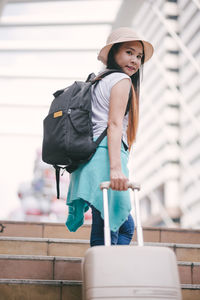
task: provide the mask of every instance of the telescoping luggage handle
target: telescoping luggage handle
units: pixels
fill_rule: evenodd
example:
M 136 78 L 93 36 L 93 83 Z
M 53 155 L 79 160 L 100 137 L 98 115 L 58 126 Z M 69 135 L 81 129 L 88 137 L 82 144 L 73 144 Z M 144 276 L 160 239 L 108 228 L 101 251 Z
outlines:
M 104 242 L 105 246 L 110 246 L 111 244 L 110 231 L 109 219 L 108 210 L 108 190 L 110 187 L 110 182 L 108 181 L 106 182 L 102 182 L 100 185 L 100 189 L 103 190 L 103 196 L 104 216 Z M 137 236 L 138 246 L 142 246 L 144 245 L 143 238 L 143 233 L 141 224 L 140 211 L 138 195 L 138 191 L 140 190 L 140 185 L 136 183 L 132 182 L 128 182 L 128 188 L 131 188 L 134 194 L 135 213 L 136 219 L 136 225 Z

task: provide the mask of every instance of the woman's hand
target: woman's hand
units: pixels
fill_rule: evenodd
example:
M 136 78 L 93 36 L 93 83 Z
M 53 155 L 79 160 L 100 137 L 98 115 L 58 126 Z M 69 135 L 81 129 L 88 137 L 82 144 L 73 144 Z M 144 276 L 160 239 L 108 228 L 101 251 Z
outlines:
M 128 179 L 123 173 L 121 170 L 113 169 L 111 169 L 110 172 L 110 188 L 114 190 L 116 190 L 123 191 L 128 189 Z

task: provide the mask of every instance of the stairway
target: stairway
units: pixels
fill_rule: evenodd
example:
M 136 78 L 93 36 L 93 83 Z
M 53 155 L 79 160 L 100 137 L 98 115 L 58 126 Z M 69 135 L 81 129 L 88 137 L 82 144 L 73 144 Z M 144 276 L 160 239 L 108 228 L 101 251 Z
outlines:
M 76 233 L 70 233 L 63 224 L 53 223 L 34 223 L 22 222 L 0 221 L 5 227 L 2 233 L 0 231 L 0 300 L 58 300 L 81 300 L 81 259 L 89 245 L 90 225 L 84 225 Z M 200 230 L 169 229 L 161 228 L 144 228 L 144 240 L 146 245 L 165 246 L 172 248 L 177 257 L 182 290 L 183 300 L 200 300 Z M 135 236 L 133 242 L 135 243 Z

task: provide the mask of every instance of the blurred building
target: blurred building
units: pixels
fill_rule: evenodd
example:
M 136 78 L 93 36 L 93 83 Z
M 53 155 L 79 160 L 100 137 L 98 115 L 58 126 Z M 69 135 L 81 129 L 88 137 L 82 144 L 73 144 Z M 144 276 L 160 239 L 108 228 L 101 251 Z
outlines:
M 162 1 L 145 1 L 135 17 L 132 26 L 138 28 L 145 38 L 150 40 L 155 47 L 155 52 L 153 63 L 144 66 L 144 79 L 141 90 L 141 116 L 138 137 L 132 159 L 132 177 L 142 183 L 142 197 L 141 201 L 143 216 L 143 220 L 146 225 L 161 225 L 174 226 L 177 222 L 183 227 L 200 228 L 200 218 L 199 214 L 200 206 L 200 103 L 200 7 L 199 1 L 190 1 L 186 0 L 172 1 L 164 0 Z
M 200 5 L 198 0 L 98 0 L 90 1 L 82 0 L 76 1 L 64 0 L 60 1 L 3 0 L 0 4 L 0 42 L 1 62 L 0 80 L 1 88 L 0 105 L 2 113 L 0 132 L 2 149 L 7 151 L 10 139 L 12 139 L 17 159 L 12 156 L 12 181 L 20 180 L 18 169 L 27 167 L 27 163 L 35 154 L 35 150 L 42 141 L 42 120 L 46 115 L 54 91 L 70 84 L 77 79 L 85 79 L 90 72 L 98 72 L 102 67 L 96 59 L 98 50 L 105 42 L 106 37 L 112 29 L 122 26 L 129 26 L 134 28 L 146 39 L 151 41 L 156 49 L 153 59 L 144 66 L 143 79 L 141 87 L 140 118 L 139 130 L 136 142 L 131 152 L 130 169 L 131 178 L 141 183 L 142 187 L 141 194 L 142 220 L 145 225 L 160 226 L 175 226 L 200 228 L 200 217 L 198 212 L 200 208 L 200 100 L 200 80 Z M 5 165 L 4 179 L 11 176 Z M 36 181 L 36 187 L 40 188 L 41 181 Z M 0 163 L 4 167 L 4 161 L 3 157 Z M 4 183 L 5 190 L 9 190 Z M 23 164 L 19 163 L 23 159 Z

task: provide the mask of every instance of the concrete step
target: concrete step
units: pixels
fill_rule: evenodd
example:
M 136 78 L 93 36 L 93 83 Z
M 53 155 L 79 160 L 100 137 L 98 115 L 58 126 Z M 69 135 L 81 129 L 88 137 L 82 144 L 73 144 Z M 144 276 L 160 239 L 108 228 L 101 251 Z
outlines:
M 0 254 L 17 255 L 31 255 L 54 256 L 77 257 L 83 257 L 86 251 L 89 247 L 89 240 L 79 240 L 57 239 L 31 238 L 9 237 L 0 237 Z M 146 246 L 155 246 L 168 247 L 172 249 L 175 253 L 178 261 L 200 262 L 200 245 L 194 244 L 189 244 L 161 243 L 145 243 Z M 134 246 L 137 244 L 135 242 L 131 244 Z
M 199 300 L 200 298 L 200 285 L 195 285 L 185 284 L 181 286 L 182 290 L 182 300 Z
M 22 256 L 4 255 L 0 255 L 0 278 L 9 279 L 26 279 L 49 280 L 81 280 L 81 266 L 82 258 L 72 258 L 49 256 Z M 200 263 L 184 262 L 178 262 L 178 267 L 179 271 L 180 281 L 183 284 L 200 284 Z
M 70 239 L 89 239 L 90 235 L 90 225 L 84 225 L 75 232 L 69 232 L 66 227 L 64 223 L 50 223 L 28 222 L 24 222 L 4 221 L 0 221 L 4 228 L 3 232 L 0 232 L 0 236 L 21 237 L 28 237 L 47 238 Z M 144 229 L 144 241 L 147 242 L 175 243 L 192 244 L 200 244 L 200 230 L 185 229 L 181 229 L 157 228 L 153 228 L 149 227 Z M 134 242 L 136 239 L 136 233 L 133 240 Z
M 65 299 L 74 300 L 82 300 L 81 289 L 81 282 L 73 281 L 66 281 L 44 280 L 15 280 L 9 279 L 5 280 L 0 278 L 0 299 L 3 300 L 14 300 L 12 299 L 19 300 L 67 300 Z
M 31 255 L 54 256 L 78 257 L 84 257 L 85 252 L 89 247 L 89 240 L 80 240 L 56 239 L 36 238 L 32 238 L 10 237 L 0 237 L 0 254 L 23 255 Z
M 27 279 L 50 280 L 81 280 L 81 265 L 82 259 L 80 258 L 68 257 L 48 256 L 14 255 L 0 255 L 0 278 L 15 279 Z
M 0 279 L 0 290 L 1 300 L 28 300 L 26 299 L 33 300 L 67 300 L 65 299 L 74 300 L 82 300 L 81 293 L 81 281 L 68 281 L 36 280 L 20 280 L 4 279 Z M 200 300 L 200 285 L 195 285 L 187 284 L 187 285 L 181 285 L 183 300 Z

